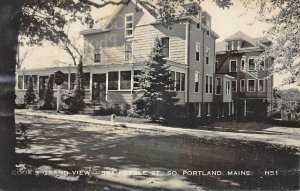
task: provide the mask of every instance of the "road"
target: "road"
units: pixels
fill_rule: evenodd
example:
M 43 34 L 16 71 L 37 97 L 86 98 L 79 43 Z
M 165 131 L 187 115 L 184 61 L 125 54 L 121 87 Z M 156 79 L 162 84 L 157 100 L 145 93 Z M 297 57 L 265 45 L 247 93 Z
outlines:
M 185 135 L 155 130 L 137 129 L 126 128 L 42 118 L 31 116 L 17 116 L 18 128 L 21 122 L 26 128 L 26 135 L 19 136 L 16 151 L 19 155 L 20 167 L 33 168 L 36 172 L 43 173 L 48 172 L 47 176 L 58 179 L 76 182 L 81 181 L 95 185 L 104 183 L 103 190 L 191 190 L 221 190 L 228 189 L 259 190 L 299 189 L 299 153 L 290 148 L 280 148 L 270 145 L 244 141 L 203 139 L 189 135 Z

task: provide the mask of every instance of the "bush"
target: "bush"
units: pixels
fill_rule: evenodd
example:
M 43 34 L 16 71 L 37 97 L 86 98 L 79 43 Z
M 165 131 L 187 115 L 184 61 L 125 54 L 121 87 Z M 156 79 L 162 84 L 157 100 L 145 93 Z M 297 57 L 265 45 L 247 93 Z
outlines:
M 84 101 L 82 99 L 78 99 L 78 98 L 75 93 L 70 93 L 62 96 L 62 100 L 64 104 L 63 108 L 63 112 L 64 111 L 71 114 L 77 114 L 83 109 L 84 105 Z
M 127 112 L 130 107 L 128 104 L 114 104 L 110 102 L 100 102 L 100 107 L 99 109 L 95 111 L 95 115 L 105 116 L 114 114 L 116 115 L 123 116 L 127 116 L 128 112 Z
M 43 96 L 43 103 L 40 109 L 43 110 L 53 110 L 54 108 L 54 93 L 53 89 L 54 79 L 54 75 L 50 75 L 48 80 L 47 83 L 46 89 Z
M 26 105 L 28 105 L 33 104 L 36 98 L 35 92 L 33 88 L 33 81 L 32 77 L 29 77 L 28 85 L 28 89 L 27 89 L 25 94 L 24 97 L 24 101 Z

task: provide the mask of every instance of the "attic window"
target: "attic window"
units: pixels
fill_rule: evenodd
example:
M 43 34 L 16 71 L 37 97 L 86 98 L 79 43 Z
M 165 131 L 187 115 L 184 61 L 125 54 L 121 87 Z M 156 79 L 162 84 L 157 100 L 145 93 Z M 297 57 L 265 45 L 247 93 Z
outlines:
M 133 35 L 133 26 L 134 24 L 133 13 L 128 13 L 130 14 L 126 14 L 125 17 L 125 37 L 132 37 Z

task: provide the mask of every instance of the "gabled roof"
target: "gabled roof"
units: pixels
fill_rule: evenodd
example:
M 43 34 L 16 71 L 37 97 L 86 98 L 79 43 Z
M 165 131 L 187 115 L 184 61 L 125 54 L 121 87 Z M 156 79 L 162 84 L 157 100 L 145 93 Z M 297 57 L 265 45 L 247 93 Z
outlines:
M 244 49 L 253 49 L 262 48 L 266 48 L 267 45 L 263 44 L 266 43 L 270 43 L 271 41 L 261 37 L 255 38 L 251 37 L 243 32 L 241 31 L 239 31 L 235 33 L 227 38 L 223 41 L 219 42 L 216 43 L 216 52 L 221 52 L 226 50 L 226 42 L 234 40 L 248 41 L 247 42 L 253 45 L 253 47 L 247 47 Z
M 241 31 L 239 31 L 235 33 L 229 37 L 224 40 L 226 41 L 237 40 L 241 40 L 246 41 L 250 43 L 255 46 L 257 42 L 257 40 L 256 39 L 249 36 L 243 32 Z

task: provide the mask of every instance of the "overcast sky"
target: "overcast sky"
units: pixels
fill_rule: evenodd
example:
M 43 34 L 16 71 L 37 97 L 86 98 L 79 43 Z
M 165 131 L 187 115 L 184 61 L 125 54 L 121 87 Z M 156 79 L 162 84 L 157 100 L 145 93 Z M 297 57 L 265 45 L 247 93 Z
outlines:
M 220 37 L 217 42 L 222 40 L 228 37 L 237 31 L 241 31 L 247 34 L 252 37 L 261 37 L 264 33 L 270 26 L 265 23 L 259 22 L 255 20 L 256 14 L 254 10 L 249 11 L 241 4 L 240 0 L 233 0 L 234 5 L 227 9 L 222 9 L 216 6 L 217 5 L 211 1 L 213 0 L 205 0 L 201 5 L 203 9 L 209 13 L 212 17 L 212 28 Z M 72 64 L 71 60 L 63 52 L 55 47 L 51 46 L 49 43 L 45 43 L 45 47 L 36 47 L 30 48 L 28 56 L 24 62 L 23 67 L 28 68 L 35 68 L 48 67 L 62 65 L 61 61 L 59 60 L 63 60 Z M 100 11 L 102 16 L 106 16 L 113 12 L 114 7 L 108 7 Z M 77 25 L 71 29 L 74 34 L 79 33 L 84 27 Z M 275 85 L 277 86 L 281 83 L 282 77 L 276 75 Z

